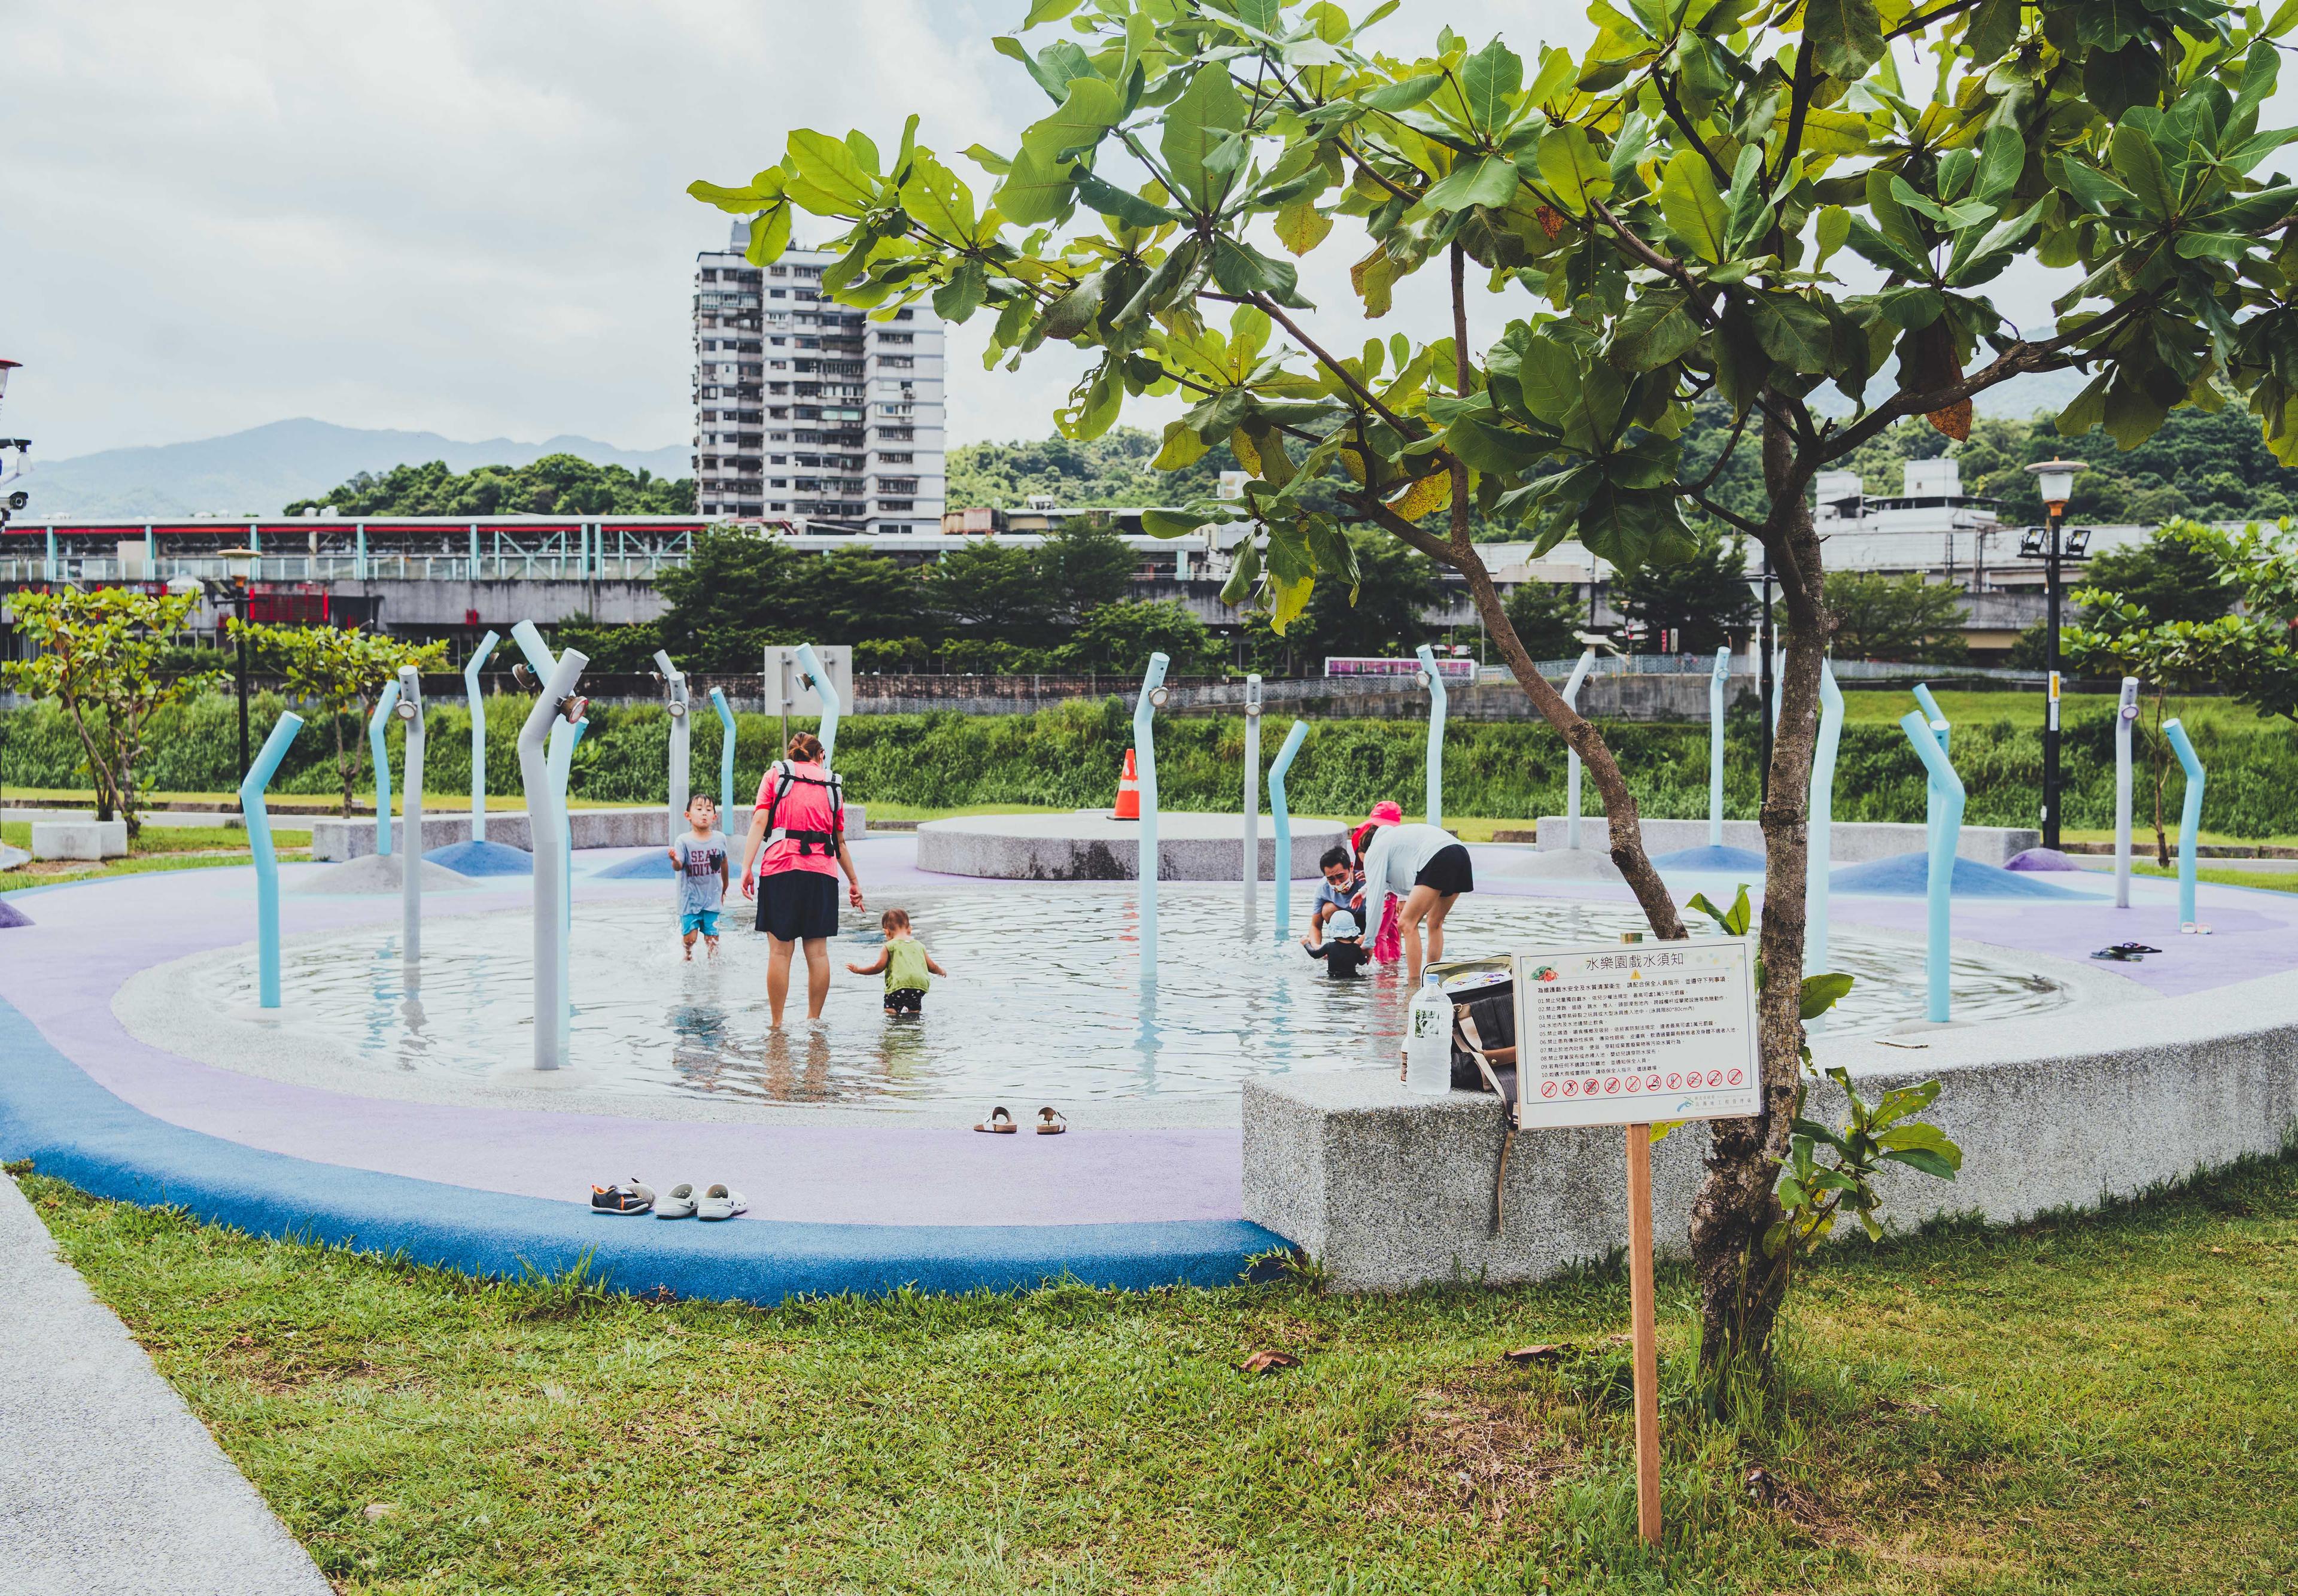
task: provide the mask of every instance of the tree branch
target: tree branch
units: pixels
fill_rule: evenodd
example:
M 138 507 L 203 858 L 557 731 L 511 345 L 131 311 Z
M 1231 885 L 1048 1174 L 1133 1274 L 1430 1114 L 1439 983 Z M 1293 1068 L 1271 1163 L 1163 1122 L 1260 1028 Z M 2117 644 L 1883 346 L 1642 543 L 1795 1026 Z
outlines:
M 1955 0 L 1950 4 L 1910 17 L 1897 27 L 1888 31 L 1884 36 L 1887 42 L 1917 32 L 1933 22 L 1976 7 L 1983 0 Z
M 1686 488 L 1680 490 L 1704 510 L 1748 535 L 1761 538 L 1764 532 L 1763 525 L 1728 509 L 1707 498 L 1705 493 L 1695 489 Z
M 1664 74 L 1655 68 L 1649 77 L 1672 120 L 1708 166 L 1720 186 L 1729 188 L 1731 175 L 1698 132 L 1668 84 Z
M 1468 352 L 1465 286 L 1465 251 L 1457 237 L 1450 248 L 1450 274 L 1455 356 L 1455 394 L 1465 400 L 1471 385 L 1472 369 Z M 1451 484 L 1451 543 L 1464 555 L 1471 550 L 1468 473 L 1466 465 L 1453 455 L 1450 467 Z

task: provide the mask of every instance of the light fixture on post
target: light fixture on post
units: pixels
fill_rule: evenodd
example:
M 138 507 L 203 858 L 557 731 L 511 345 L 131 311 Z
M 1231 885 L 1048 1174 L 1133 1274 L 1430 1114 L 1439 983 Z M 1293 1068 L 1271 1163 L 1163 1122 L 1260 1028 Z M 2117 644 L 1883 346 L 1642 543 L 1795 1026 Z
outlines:
M 2088 467 L 2082 460 L 2055 459 L 2029 464 L 2025 469 L 2036 476 L 2046 513 L 2046 523 L 2039 540 L 2031 530 L 2022 537 L 2021 555 L 2046 560 L 2046 715 L 2044 731 L 2044 788 L 2042 809 L 2042 839 L 2045 848 L 2058 848 L 2061 839 L 2060 769 L 2060 715 L 2061 681 L 2059 657 L 2062 557 L 2082 558 L 2087 550 L 2088 529 L 2073 533 L 2062 550 L 2061 529 L 2076 475 Z
M 251 585 L 260 558 L 256 550 L 236 546 L 220 552 L 230 579 L 227 594 L 238 624 L 236 633 L 236 649 L 235 669 L 237 693 L 239 765 L 243 782 L 251 770 L 250 751 L 248 661 L 246 636 Z

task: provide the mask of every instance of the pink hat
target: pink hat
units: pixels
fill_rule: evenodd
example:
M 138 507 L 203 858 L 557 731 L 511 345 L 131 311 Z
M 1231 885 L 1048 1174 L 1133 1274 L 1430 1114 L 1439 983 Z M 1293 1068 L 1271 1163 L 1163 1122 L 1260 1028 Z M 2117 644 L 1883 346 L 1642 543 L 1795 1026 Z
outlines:
M 1368 817 L 1371 822 L 1379 824 L 1401 824 L 1403 814 L 1399 804 L 1392 800 L 1382 800 L 1375 804 L 1370 809 Z

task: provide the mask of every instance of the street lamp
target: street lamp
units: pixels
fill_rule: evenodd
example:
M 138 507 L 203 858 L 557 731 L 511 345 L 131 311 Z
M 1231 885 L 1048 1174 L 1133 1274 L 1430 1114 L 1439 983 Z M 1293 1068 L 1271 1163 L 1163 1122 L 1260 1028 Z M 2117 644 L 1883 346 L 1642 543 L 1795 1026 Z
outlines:
M 244 782 L 251 769 L 248 659 L 245 632 L 251 587 L 260 557 L 259 551 L 242 546 L 220 551 L 228 576 L 223 581 L 183 575 L 171 579 L 167 586 L 174 592 L 204 591 L 211 602 L 229 604 L 240 625 L 235 630 L 238 729 L 237 748 L 240 781 Z
M 2025 467 L 2035 476 L 2046 512 L 2046 524 L 2038 538 L 2031 530 L 2021 542 L 2021 556 L 2046 559 L 2046 717 L 2044 733 L 2043 846 L 2056 849 L 2061 840 L 2060 768 L 2060 714 L 2061 683 L 2059 652 L 2061 607 L 2061 561 L 2062 555 L 2079 558 L 2087 550 L 2088 530 L 2074 532 L 2062 546 L 2061 526 L 2076 475 L 2087 467 L 2084 460 L 2053 459 Z

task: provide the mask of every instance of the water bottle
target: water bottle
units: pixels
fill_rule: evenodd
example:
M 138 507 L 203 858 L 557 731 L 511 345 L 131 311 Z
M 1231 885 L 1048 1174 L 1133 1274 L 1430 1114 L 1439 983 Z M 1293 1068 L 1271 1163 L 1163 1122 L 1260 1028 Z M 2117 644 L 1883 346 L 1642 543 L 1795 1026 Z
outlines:
M 1410 1002 L 1408 1016 L 1405 1079 L 1409 1091 L 1439 1096 L 1451 1090 L 1451 1039 L 1454 1005 L 1442 990 L 1439 975 L 1432 972 L 1425 974 L 1423 986 Z

